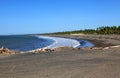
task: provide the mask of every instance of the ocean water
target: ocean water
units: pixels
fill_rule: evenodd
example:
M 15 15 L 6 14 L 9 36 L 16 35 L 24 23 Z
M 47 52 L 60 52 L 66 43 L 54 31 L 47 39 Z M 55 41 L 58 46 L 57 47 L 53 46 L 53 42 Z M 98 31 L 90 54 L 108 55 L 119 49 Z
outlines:
M 34 50 L 39 48 L 43 48 L 44 47 L 52 44 L 53 42 L 54 44 L 54 40 L 50 39 L 39 38 L 35 36 L 25 35 L 13 35 L 9 36 L 0 36 L 0 47 L 8 48 L 12 50 L 25 51 Z
M 80 48 L 89 47 L 90 48 L 96 46 L 94 44 L 86 40 L 78 40 L 80 43 L 80 45 L 75 48 Z
M 92 47 L 95 45 L 90 42 L 85 40 L 81 40 L 66 38 L 52 37 L 42 36 L 38 36 L 22 35 L 12 35 L 10 36 L 0 36 L 0 47 L 8 48 L 12 50 L 25 51 L 33 51 L 37 49 L 44 48 L 51 48 L 49 49 L 60 47 L 66 47 L 64 46 L 78 48 L 88 47 Z

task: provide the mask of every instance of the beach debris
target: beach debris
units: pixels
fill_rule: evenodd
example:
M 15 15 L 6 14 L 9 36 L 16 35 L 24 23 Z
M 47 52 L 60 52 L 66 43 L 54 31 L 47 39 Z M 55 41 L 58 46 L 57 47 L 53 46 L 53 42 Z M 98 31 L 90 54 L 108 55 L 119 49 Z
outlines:
M 120 47 L 120 45 L 118 45 L 114 46 L 104 47 L 103 50 L 106 49 L 118 48 Z
M 117 46 L 113 46 L 103 47 L 93 47 L 92 50 L 103 50 L 115 48 L 119 48 L 120 46 L 120 45 L 115 45 Z
M 38 53 L 45 52 L 53 52 L 54 50 L 55 49 L 44 48 L 40 48 L 42 49 L 38 49 L 34 51 L 34 53 Z
M 78 48 L 81 50 L 103 50 L 103 47 L 84 47 L 82 48 Z
M 104 47 L 103 50 L 105 49 L 109 49 L 111 47 Z
M 43 48 L 35 50 L 34 53 L 49 52 L 56 52 L 69 50 L 79 50 L 77 48 L 64 46 L 65 47 L 58 47 L 49 49 L 51 48 Z
M 16 52 L 15 51 L 11 51 L 11 50 L 7 48 L 1 47 L 0 50 L 0 54 L 5 55 L 11 54 L 15 54 Z
M 53 49 L 43 49 L 48 52 L 53 52 L 55 50 Z
M 120 47 L 120 45 L 115 45 L 117 46 L 110 46 L 110 48 L 116 48 Z

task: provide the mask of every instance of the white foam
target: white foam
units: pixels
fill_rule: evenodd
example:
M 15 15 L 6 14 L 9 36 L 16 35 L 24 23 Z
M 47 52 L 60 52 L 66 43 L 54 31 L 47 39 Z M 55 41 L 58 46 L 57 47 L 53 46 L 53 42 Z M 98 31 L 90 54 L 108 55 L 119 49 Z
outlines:
M 43 49 L 53 49 L 59 47 L 71 47 L 75 48 L 81 44 L 77 41 L 77 40 L 65 38 L 55 37 L 41 36 L 35 36 L 39 38 L 51 39 L 55 41 L 54 43 L 45 47 L 36 49 L 34 50 L 26 51 L 29 52 L 33 52 Z
M 55 41 L 54 43 L 43 48 L 45 48 L 52 49 L 58 47 L 66 47 L 64 46 L 70 47 L 74 47 L 74 48 L 80 45 L 80 44 L 77 40 L 65 38 L 55 37 L 42 36 L 38 36 L 38 38 L 42 38 L 51 39 Z

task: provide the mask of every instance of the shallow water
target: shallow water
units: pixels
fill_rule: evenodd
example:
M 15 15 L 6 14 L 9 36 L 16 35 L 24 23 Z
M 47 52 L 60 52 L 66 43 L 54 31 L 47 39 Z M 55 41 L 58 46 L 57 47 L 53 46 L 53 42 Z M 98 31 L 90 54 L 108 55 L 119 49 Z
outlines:
M 77 46 L 77 48 L 81 48 L 88 47 L 90 48 L 96 46 L 94 44 L 86 40 L 77 40 L 79 41 L 81 45 Z

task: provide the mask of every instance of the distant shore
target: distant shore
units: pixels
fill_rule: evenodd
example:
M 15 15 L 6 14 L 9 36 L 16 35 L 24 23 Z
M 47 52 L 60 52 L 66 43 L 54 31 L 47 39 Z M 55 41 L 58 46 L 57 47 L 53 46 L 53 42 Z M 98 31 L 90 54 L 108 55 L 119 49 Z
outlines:
M 88 48 L 82 49 L 77 49 L 69 47 L 61 47 L 56 49 L 55 51 L 49 52 L 30 53 L 21 54 L 17 54 L 10 56 L 5 56 L 4 58 L 0 58 L 0 63 L 1 61 L 0 68 L 0 78 L 120 78 L 120 73 L 119 75 L 120 69 L 120 46 L 117 47 L 117 45 L 120 45 L 120 35 L 50 35 L 48 36 L 64 37 L 80 39 L 85 39 L 95 44 L 95 47 L 99 48 L 103 48 L 101 49 L 86 49 Z M 110 47 L 113 46 L 115 47 Z

